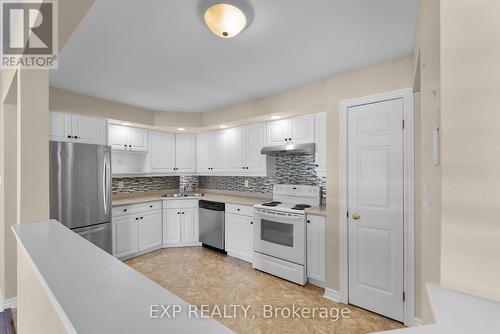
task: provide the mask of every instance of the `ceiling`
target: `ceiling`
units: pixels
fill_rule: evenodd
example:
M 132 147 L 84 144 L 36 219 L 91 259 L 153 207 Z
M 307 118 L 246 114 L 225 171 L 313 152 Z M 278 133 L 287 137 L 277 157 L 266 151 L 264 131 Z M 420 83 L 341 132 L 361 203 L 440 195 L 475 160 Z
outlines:
M 58 70 L 51 71 L 50 80 L 51 86 L 87 95 L 157 111 L 205 111 L 300 87 L 336 74 L 412 54 L 416 16 L 416 0 L 244 0 L 251 8 L 251 23 L 241 34 L 231 39 L 222 39 L 215 36 L 204 24 L 200 7 L 204 0 L 97 0 L 95 4 L 60 53 Z

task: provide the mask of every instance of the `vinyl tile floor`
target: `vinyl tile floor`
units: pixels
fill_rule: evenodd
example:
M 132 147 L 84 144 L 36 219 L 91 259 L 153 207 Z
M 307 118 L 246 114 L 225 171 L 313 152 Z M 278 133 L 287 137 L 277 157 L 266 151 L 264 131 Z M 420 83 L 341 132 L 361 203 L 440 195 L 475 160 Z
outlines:
M 125 261 L 128 265 L 191 304 L 200 307 L 205 306 L 209 313 L 213 313 L 215 319 L 237 333 L 333 333 L 344 334 L 367 333 L 392 329 L 403 328 L 403 324 L 351 305 L 339 304 L 324 298 L 324 289 L 309 284 L 301 286 L 253 269 L 250 263 L 201 247 L 163 249 Z M 245 317 L 245 312 L 238 307 L 235 318 L 232 305 L 242 305 L 246 308 L 250 306 Z M 217 316 L 217 309 L 222 310 L 226 307 L 226 317 Z M 345 308 L 349 309 L 349 314 L 344 310 L 345 318 L 340 317 L 340 313 Z M 294 307 L 299 310 L 298 316 L 292 316 Z M 309 313 L 299 313 L 304 309 L 310 309 Z

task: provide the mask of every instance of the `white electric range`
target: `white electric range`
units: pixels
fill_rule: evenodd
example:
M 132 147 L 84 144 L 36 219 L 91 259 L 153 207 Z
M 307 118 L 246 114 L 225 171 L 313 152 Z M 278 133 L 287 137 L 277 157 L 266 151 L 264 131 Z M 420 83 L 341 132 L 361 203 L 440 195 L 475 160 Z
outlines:
M 306 267 L 306 220 L 305 213 L 307 208 L 319 206 L 321 201 L 320 186 L 286 185 L 279 184 L 273 186 L 273 201 L 254 205 L 253 249 L 254 251 L 252 263 L 254 268 L 294 282 L 303 285 L 307 282 Z

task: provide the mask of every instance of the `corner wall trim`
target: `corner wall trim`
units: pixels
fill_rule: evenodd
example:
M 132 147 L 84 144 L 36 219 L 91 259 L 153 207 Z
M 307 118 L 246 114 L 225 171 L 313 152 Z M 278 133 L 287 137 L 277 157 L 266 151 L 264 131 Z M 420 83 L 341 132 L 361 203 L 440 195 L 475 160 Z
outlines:
M 14 298 L 5 299 L 2 306 L 4 310 L 7 309 L 11 308 L 15 308 L 17 306 L 17 302 L 16 297 L 12 297 Z
M 325 292 L 323 296 L 325 298 L 333 301 L 339 303 L 343 303 L 342 301 L 343 299 L 340 293 L 337 291 L 326 287 L 325 290 Z

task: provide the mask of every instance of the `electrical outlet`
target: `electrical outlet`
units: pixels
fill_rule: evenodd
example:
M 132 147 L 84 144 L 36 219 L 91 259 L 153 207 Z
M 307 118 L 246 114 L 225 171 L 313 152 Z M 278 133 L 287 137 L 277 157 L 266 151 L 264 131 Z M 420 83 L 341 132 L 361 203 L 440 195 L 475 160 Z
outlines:
M 245 179 L 245 180 L 244 184 L 245 188 L 249 188 L 249 183 L 248 179 Z
M 124 188 L 124 181 L 118 181 L 118 188 Z

